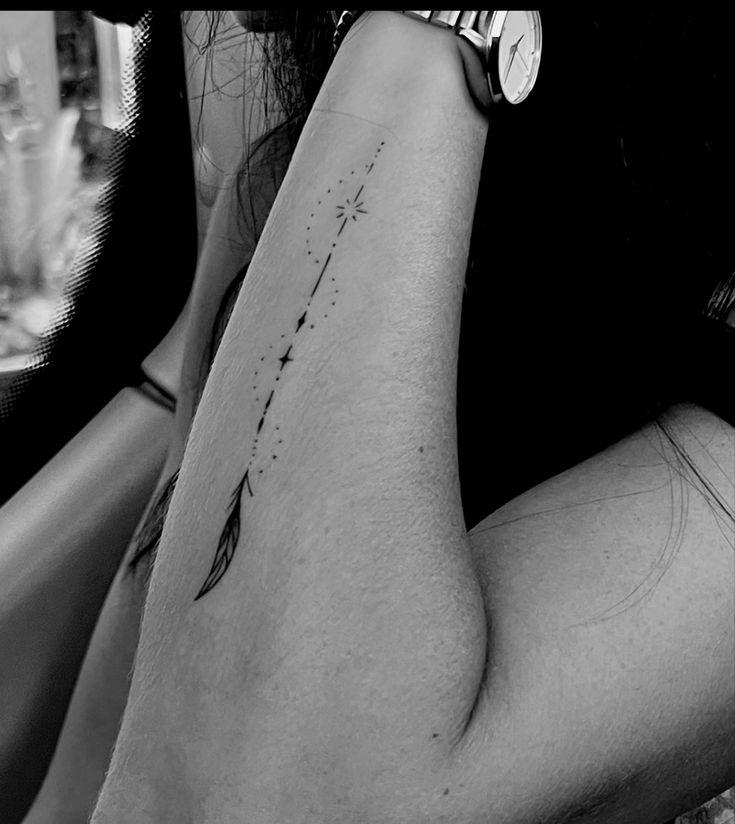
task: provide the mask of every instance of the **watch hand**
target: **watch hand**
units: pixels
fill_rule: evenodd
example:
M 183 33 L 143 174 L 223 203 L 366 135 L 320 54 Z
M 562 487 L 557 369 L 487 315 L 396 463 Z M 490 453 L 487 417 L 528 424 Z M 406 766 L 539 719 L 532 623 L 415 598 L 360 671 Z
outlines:
M 512 47 L 513 49 L 517 50 L 519 44 L 525 35 L 525 33 L 523 33 L 518 39 Z
M 520 61 L 521 61 L 523 65 L 527 72 L 529 70 L 526 62 L 523 58 L 522 55 L 519 50 L 516 50 L 516 52 Z
M 504 83 L 507 78 L 515 56 L 517 51 L 515 43 L 510 50 L 511 54 L 508 62 L 503 80 Z

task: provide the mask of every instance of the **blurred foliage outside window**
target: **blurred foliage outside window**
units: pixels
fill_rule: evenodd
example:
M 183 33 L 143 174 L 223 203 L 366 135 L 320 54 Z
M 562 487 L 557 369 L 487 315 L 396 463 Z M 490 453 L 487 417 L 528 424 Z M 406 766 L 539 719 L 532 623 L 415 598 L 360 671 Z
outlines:
M 94 19 L 89 11 L 0 11 L 0 379 L 24 367 L 36 340 L 51 320 L 81 238 L 85 234 L 103 179 L 104 162 L 119 116 L 121 67 L 129 47 L 131 29 Z

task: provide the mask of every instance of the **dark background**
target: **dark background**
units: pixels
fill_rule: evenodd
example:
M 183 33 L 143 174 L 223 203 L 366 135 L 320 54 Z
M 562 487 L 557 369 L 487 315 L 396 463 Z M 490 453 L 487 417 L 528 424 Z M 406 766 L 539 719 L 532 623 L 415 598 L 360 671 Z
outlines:
M 543 48 L 538 84 L 526 102 L 492 112 L 463 311 L 458 398 L 460 473 L 468 527 L 518 493 L 572 465 L 638 427 L 675 401 L 694 401 L 730 413 L 734 342 L 709 341 L 702 333 L 700 316 L 717 282 L 735 270 L 732 234 L 735 130 L 730 103 L 735 85 L 735 62 L 723 39 L 733 22 L 733 12 L 704 12 L 688 18 L 663 10 L 590 12 L 542 10 Z

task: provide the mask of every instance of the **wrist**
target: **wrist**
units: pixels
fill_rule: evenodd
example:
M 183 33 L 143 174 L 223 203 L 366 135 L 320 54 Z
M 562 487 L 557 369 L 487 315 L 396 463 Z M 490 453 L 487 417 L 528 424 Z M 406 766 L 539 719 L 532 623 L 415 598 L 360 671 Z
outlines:
M 481 62 L 473 47 L 451 31 L 433 26 L 392 11 L 364 11 L 350 29 L 336 54 L 327 79 L 331 87 L 329 98 L 331 104 L 334 93 L 343 91 L 352 98 L 371 89 L 380 102 L 389 104 L 398 95 L 420 98 L 424 104 L 429 103 L 435 116 L 437 105 L 450 98 L 457 100 L 469 111 L 478 114 L 475 96 L 468 88 L 469 77 L 487 86 Z
M 505 101 L 516 105 L 526 99 L 537 81 L 542 43 L 542 30 L 539 12 L 530 10 L 492 11 L 401 11 L 396 13 L 439 29 L 456 38 L 458 52 L 461 56 L 465 78 L 470 95 L 481 111 L 487 112 L 491 104 Z M 356 19 L 368 12 L 356 11 L 344 11 L 334 33 L 333 43 L 335 51 Z

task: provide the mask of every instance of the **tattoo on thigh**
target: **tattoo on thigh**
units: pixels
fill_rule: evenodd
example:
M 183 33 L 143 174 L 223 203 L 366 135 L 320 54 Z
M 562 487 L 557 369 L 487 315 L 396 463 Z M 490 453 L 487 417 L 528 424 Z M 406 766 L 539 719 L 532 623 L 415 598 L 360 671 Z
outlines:
M 368 179 L 386 142 L 381 141 L 368 161 L 350 170 L 323 192 L 310 211 L 305 230 L 305 254 L 308 270 L 312 273 L 313 285 L 304 304 L 297 309 L 292 327 L 280 335 L 280 347 L 271 346 L 259 359 L 260 368 L 254 371 L 252 389 L 257 403 L 263 398 L 262 413 L 256 428 L 248 464 L 240 481 L 231 493 L 225 523 L 218 542 L 210 570 L 195 600 L 204 596 L 220 581 L 231 564 L 240 536 L 244 495 L 254 497 L 257 482 L 264 472 L 264 461 L 271 463 L 278 459 L 278 448 L 283 443 L 279 426 L 268 426 L 268 415 L 285 371 L 296 359 L 299 341 L 315 327 L 318 320 L 328 318 L 330 308 L 336 306 L 340 289 L 334 262 L 340 247 L 350 235 L 349 228 L 359 222 L 368 212 L 365 206 L 365 189 Z M 267 365 L 275 367 L 265 379 L 261 373 Z

